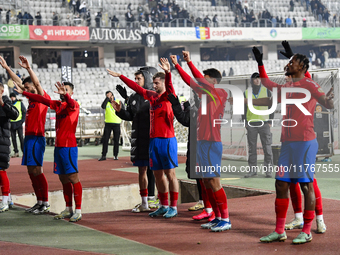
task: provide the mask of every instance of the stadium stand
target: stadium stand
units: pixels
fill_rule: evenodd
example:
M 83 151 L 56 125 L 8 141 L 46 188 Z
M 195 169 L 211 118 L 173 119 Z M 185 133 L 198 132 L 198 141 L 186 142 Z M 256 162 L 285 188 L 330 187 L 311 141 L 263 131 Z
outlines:
M 257 20 L 245 26 L 258 26 L 258 13 L 268 10 L 273 17 L 282 17 L 282 26 L 286 26 L 284 21 L 289 16 L 296 19 L 296 23 L 298 27 L 303 26 L 303 19 L 305 19 L 308 27 L 335 26 L 339 26 L 340 3 L 336 0 L 323 0 L 322 3 L 330 12 L 329 22 L 320 22 L 317 15 L 312 13 L 310 6 L 307 6 L 305 1 L 294 1 L 294 11 L 290 10 L 289 0 L 275 1 L 277 0 L 264 0 L 260 1 L 254 0 L 250 0 L 247 2 L 249 13 L 252 9 Z M 72 8 L 67 1 L 65 6 L 62 6 L 62 1 L 55 0 L 55 1 L 46 0 L 36 1 L 29 0 L 15 1 L 10 1 L 0 0 L 0 4 L 4 7 L 1 16 L 2 23 L 6 23 L 6 12 L 9 8 L 11 11 L 10 23 L 15 24 L 20 22 L 16 17 L 19 11 L 23 13 L 27 11 L 34 17 L 38 11 L 42 14 L 42 25 L 53 25 L 52 18 L 54 12 L 56 12 L 59 18 L 59 24 L 67 26 L 71 25 L 86 26 L 86 21 L 81 17 L 77 18 L 77 14 L 73 14 Z M 187 1 L 176 1 L 181 9 L 185 9 L 189 12 L 189 16 L 196 20 L 199 16 L 202 20 L 207 14 L 210 19 L 217 13 L 218 22 L 218 26 L 222 26 L 235 27 L 235 15 L 240 15 L 239 21 L 241 21 L 242 15 L 235 5 L 231 8 L 225 1 L 217 1 L 218 6 L 212 6 L 210 0 L 191 0 Z M 95 18 L 98 11 L 103 11 L 100 26 L 110 27 L 110 17 L 116 16 L 119 21 L 119 27 L 126 27 L 125 14 L 127 11 L 127 3 L 131 3 L 132 13 L 138 21 L 137 6 L 141 4 L 145 13 L 150 13 L 150 7 L 141 0 L 132 0 L 127 2 L 122 0 L 108 0 L 104 1 L 88 1 L 87 8 L 91 14 L 90 26 L 96 26 Z M 203 25 L 187 21 L 185 26 Z M 271 20 L 267 20 L 265 26 L 273 27 Z M 171 26 L 184 26 L 175 22 L 171 22 Z M 134 26 L 138 27 L 140 22 L 136 21 Z M 214 26 L 211 21 L 209 26 Z M 336 20 L 332 19 L 336 14 Z M 165 25 L 162 23 L 156 23 L 159 25 Z M 36 19 L 33 24 L 36 25 Z

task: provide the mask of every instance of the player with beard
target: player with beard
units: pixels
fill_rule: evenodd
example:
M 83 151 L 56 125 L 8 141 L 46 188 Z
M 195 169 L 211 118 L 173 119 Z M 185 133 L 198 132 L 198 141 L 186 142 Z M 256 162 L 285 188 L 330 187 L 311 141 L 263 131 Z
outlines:
M 299 54 L 295 54 L 290 58 L 289 62 L 285 67 L 285 75 L 292 77 L 292 84 L 279 85 L 269 80 L 264 68 L 262 60 L 262 55 L 258 49 L 254 47 L 253 52 L 257 62 L 262 83 L 269 89 L 277 88 L 279 101 L 280 102 L 282 88 L 288 85 L 293 88 L 302 88 L 311 92 L 311 99 L 302 105 L 308 112 L 313 114 L 306 115 L 294 104 L 287 104 L 286 109 L 286 115 L 282 118 L 288 122 L 295 121 L 282 127 L 281 142 L 282 142 L 281 151 L 278 163 L 280 170 L 276 175 L 276 198 L 275 202 L 276 220 L 276 228 L 274 232 L 260 239 L 261 242 L 283 241 L 287 239 L 284 229 L 289 202 L 288 191 L 291 183 L 295 183 L 299 182 L 305 197 L 304 225 L 300 234 L 293 241 L 294 244 L 310 242 L 312 240 L 311 227 L 315 209 L 315 196 L 313 186 L 314 174 L 313 167 L 315 164 L 316 154 L 318 150 L 318 145 L 313 127 L 313 122 L 315 107 L 317 102 L 329 109 L 334 109 L 333 100 L 334 95 L 332 89 L 325 95 L 320 86 L 309 78 L 305 77 L 309 67 L 309 62 L 306 56 Z M 253 105 L 271 105 L 271 98 L 253 99 Z M 300 99 L 305 97 L 305 94 L 291 92 L 286 94 L 289 99 Z M 285 169 L 293 169 L 298 169 L 298 171 L 285 171 Z

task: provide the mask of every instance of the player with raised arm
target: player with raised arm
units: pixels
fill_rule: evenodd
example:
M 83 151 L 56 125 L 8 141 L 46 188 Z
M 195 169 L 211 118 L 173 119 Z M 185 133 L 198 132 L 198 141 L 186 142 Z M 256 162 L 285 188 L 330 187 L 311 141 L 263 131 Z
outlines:
M 47 106 L 56 111 L 56 135 L 54 155 L 54 173 L 59 175 L 59 179 L 63 186 L 64 197 L 66 204 L 66 209 L 54 217 L 56 219 L 70 218 L 69 222 L 76 222 L 82 219 L 81 211 L 82 193 L 82 186 L 78 174 L 78 149 L 75 135 L 79 114 L 79 104 L 74 99 L 70 98 L 73 94 L 74 86 L 71 82 L 65 82 L 61 85 L 58 81 L 56 85 L 57 91 L 54 92 L 59 94 L 61 101 L 57 100 L 51 100 L 36 94 L 25 92 L 18 86 L 16 84 L 16 91 L 22 94 L 35 102 L 39 102 Z M 73 192 L 76 206 L 75 213 L 73 213 L 72 204 L 72 196 Z
M 22 160 L 22 164 L 27 166 L 28 173 L 32 183 L 33 188 L 37 198 L 37 203 L 32 207 L 26 210 L 26 212 L 36 214 L 49 213 L 50 207 L 48 200 L 48 185 L 47 180 L 43 172 L 43 160 L 46 142 L 45 139 L 45 124 L 48 107 L 43 104 L 29 100 L 29 105 L 27 109 L 25 127 L 24 152 Z M 51 98 L 43 89 L 37 77 L 26 58 L 22 56 L 19 57 L 20 60 L 19 65 L 27 70 L 30 76 L 26 78 L 22 81 L 11 69 L 7 64 L 3 57 L 0 56 L 0 64 L 7 71 L 14 82 L 24 91 L 40 95 L 47 99 Z
M 276 175 L 276 198 L 275 202 L 276 220 L 276 228 L 274 232 L 260 239 L 261 242 L 283 241 L 287 239 L 285 231 L 285 223 L 289 203 L 288 192 L 291 183 L 295 183 L 299 182 L 305 197 L 304 225 L 300 234 L 293 241 L 294 244 L 310 242 L 312 240 L 311 227 L 315 209 L 315 196 L 313 186 L 314 174 L 313 167 L 318 149 L 318 145 L 313 127 L 313 121 L 315 108 L 317 101 L 329 109 L 334 109 L 333 100 L 334 95 L 332 89 L 325 95 L 320 86 L 308 77 L 305 77 L 309 67 L 309 62 L 306 56 L 299 54 L 295 54 L 290 58 L 289 62 L 285 67 L 285 75 L 292 77 L 292 83 L 287 83 L 284 85 L 279 85 L 269 80 L 263 65 L 262 59 L 262 55 L 258 49 L 254 47 L 253 52 L 258 65 L 260 75 L 263 85 L 270 89 L 277 88 L 279 101 L 281 97 L 281 89 L 285 87 L 296 87 L 308 90 L 311 94 L 311 99 L 302 105 L 311 115 L 306 115 L 294 104 L 287 104 L 286 109 L 286 114 L 282 119 L 288 121 L 294 120 L 293 124 L 287 125 L 282 128 L 281 140 L 282 144 L 278 165 L 280 168 Z M 253 105 L 271 105 L 272 99 L 257 99 L 253 100 Z M 286 95 L 289 99 L 295 99 L 304 98 L 305 94 L 293 92 Z M 286 171 L 283 169 L 291 169 L 292 166 L 298 169 L 303 168 L 298 171 Z
M 153 77 L 153 86 L 156 91 L 146 90 L 133 81 L 124 76 L 119 73 L 109 70 L 108 73 L 114 77 L 118 77 L 128 86 L 150 102 L 150 143 L 149 147 L 150 167 L 154 173 L 158 190 L 158 194 L 161 206 L 155 211 L 149 214 L 150 217 L 154 217 L 162 215 L 166 218 L 171 218 L 177 216 L 178 184 L 175 169 L 178 165 L 177 152 L 177 141 L 174 132 L 173 124 L 174 116 L 171 104 L 167 97 L 170 93 L 175 94 L 171 79 L 170 64 L 167 59 L 161 58 L 161 64 L 159 65 L 165 72 L 165 74 L 161 72 L 156 73 Z M 170 190 L 170 206 L 169 208 L 168 195 L 168 190 Z
M 290 222 L 284 225 L 286 230 L 296 229 L 297 228 L 302 229 L 304 223 L 303 219 L 302 202 L 302 197 L 299 182 L 295 183 L 291 182 L 290 185 L 290 196 L 292 201 L 292 205 L 294 210 L 295 218 Z M 318 186 L 316 178 L 314 177 L 313 185 L 315 196 L 315 209 L 317 229 L 317 233 L 326 233 L 326 226 L 324 222 L 323 216 L 322 199 L 320 190 Z M 280 51 L 281 54 L 290 59 L 294 54 L 288 42 L 283 40 L 282 44 L 285 50 L 286 51 Z M 281 87 L 293 87 L 293 82 L 292 78 L 289 74 L 289 76 L 285 76 L 286 83 Z M 308 71 L 304 74 L 306 78 L 311 79 L 310 73 Z M 271 82 L 267 79 L 267 86 L 271 86 Z M 255 50 L 256 54 L 260 57 L 260 53 Z M 262 75 L 267 76 L 266 73 Z M 275 84 L 274 84 L 274 86 L 280 86 Z M 263 69 L 265 71 L 264 66 Z
M 212 95 L 207 97 L 207 106 L 206 108 L 207 114 L 202 114 L 202 105 L 199 110 L 197 126 L 198 126 L 197 135 L 197 158 L 198 166 L 202 168 L 208 168 L 212 166 L 221 167 L 222 153 L 222 146 L 220 125 L 213 127 L 213 120 L 223 118 L 225 105 L 228 95 L 224 89 L 215 88 L 215 85 L 220 83 L 222 77 L 220 72 L 216 69 L 212 68 L 203 71 L 204 76 L 199 72 L 190 60 L 190 56 L 188 51 L 183 51 L 183 56 L 189 67 L 194 77 L 197 79 L 198 83 L 193 80 L 181 67 L 177 61 L 177 56 L 172 55 L 170 58 L 181 76 L 184 82 L 194 90 L 199 96 L 201 99 L 202 94 L 210 94 Z M 201 225 L 202 228 L 210 229 L 214 232 L 218 232 L 231 229 L 231 224 L 229 218 L 229 214 L 227 204 L 227 199 L 226 194 L 219 180 L 220 173 L 207 171 L 206 173 L 202 173 L 203 180 L 209 199 L 211 205 L 215 214 L 215 219 L 208 223 Z

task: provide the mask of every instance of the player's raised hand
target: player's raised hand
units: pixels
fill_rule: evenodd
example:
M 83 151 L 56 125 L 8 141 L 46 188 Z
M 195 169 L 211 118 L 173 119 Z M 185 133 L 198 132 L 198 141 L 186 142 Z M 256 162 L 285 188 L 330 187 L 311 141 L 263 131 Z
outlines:
M 280 51 L 280 53 L 289 59 L 294 55 L 293 51 L 292 51 L 290 46 L 288 42 L 285 40 L 286 41 L 282 41 L 282 46 L 283 46 L 285 50 L 284 52 L 282 51 Z
M 3 57 L 1 55 L 0 57 L 0 65 L 4 68 L 6 69 L 8 67 L 7 63 Z
M 168 99 L 171 103 L 171 104 L 175 106 L 175 105 L 179 105 L 180 103 L 178 97 L 177 98 L 174 94 L 170 93 L 167 97 Z
M 121 74 L 113 71 L 109 69 L 107 69 L 108 74 L 114 77 L 120 77 Z
M 331 87 L 331 89 L 327 92 L 326 96 L 326 100 L 330 100 L 334 98 L 334 96 L 333 87 Z
M 15 86 L 14 90 L 20 94 L 24 93 L 23 92 L 23 90 L 18 86 L 16 82 L 13 81 L 13 83 Z
M 111 104 L 113 108 L 114 108 L 116 112 L 120 112 L 122 108 L 122 103 L 120 100 L 118 104 L 117 102 L 113 100 L 112 102 L 111 100 Z
M 189 51 L 182 51 L 183 55 L 183 59 L 188 63 L 191 61 L 190 56 L 190 55 Z
M 177 59 L 177 55 L 170 55 L 170 58 L 173 64 L 173 65 L 177 65 L 178 63 Z
M 53 91 L 56 93 L 61 95 L 65 95 L 67 93 L 65 88 L 64 84 L 62 84 L 59 82 L 58 81 L 55 85 L 57 89 L 57 91 Z
M 19 58 L 21 62 L 22 63 L 18 62 L 18 63 L 20 66 L 26 69 L 30 69 L 30 65 L 26 57 L 22 56 L 19 56 Z
M 255 59 L 260 67 L 261 66 L 263 65 L 263 60 L 262 62 L 263 57 L 263 53 L 260 52 L 258 48 L 254 46 L 252 49 Z
M 170 71 L 170 64 L 167 58 L 161 58 L 160 60 L 161 64 L 158 64 L 159 66 L 160 67 L 167 73 L 171 72 Z
M 126 99 L 128 97 L 127 94 L 126 88 L 118 84 L 116 87 L 116 89 L 123 98 Z

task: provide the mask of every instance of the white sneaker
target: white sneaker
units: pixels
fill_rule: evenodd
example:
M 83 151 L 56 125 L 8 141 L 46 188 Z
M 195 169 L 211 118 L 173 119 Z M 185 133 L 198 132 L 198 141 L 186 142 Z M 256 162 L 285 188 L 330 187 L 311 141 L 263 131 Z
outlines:
M 80 213 L 74 213 L 70 219 L 69 222 L 76 222 L 82 219 L 82 214 Z
M 303 218 L 295 218 L 289 223 L 285 224 L 285 230 L 300 229 L 302 229 L 304 224 Z
M 326 226 L 323 220 L 321 219 L 316 219 L 317 229 L 317 233 L 325 233 L 326 231 Z
M 133 213 L 137 213 L 146 211 L 150 211 L 150 208 L 149 207 L 145 207 L 145 206 L 141 204 L 137 204 L 132 210 Z
M 59 220 L 57 219 L 71 218 L 71 217 L 73 213 L 66 209 L 59 214 L 54 216 L 54 219 Z
M 4 212 L 9 210 L 9 207 L 7 203 L 3 204 L 5 203 L 0 203 L 0 213 Z

